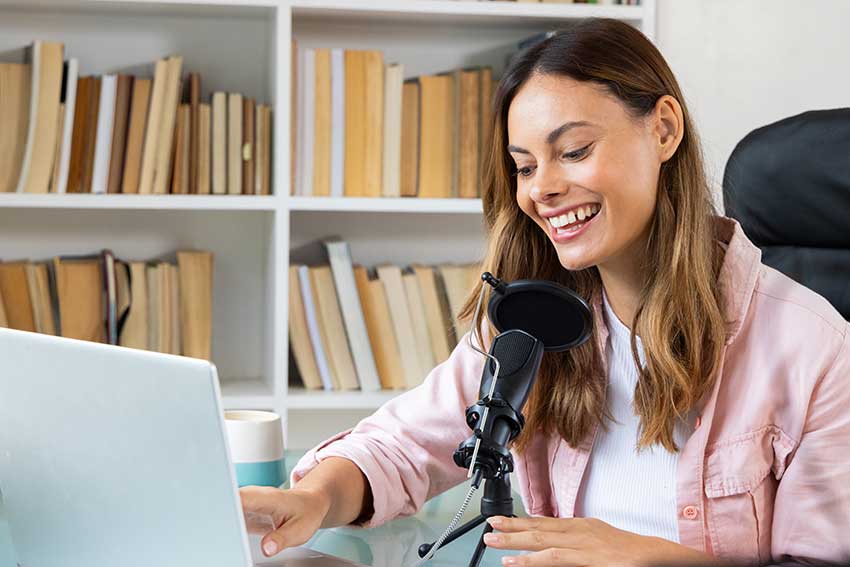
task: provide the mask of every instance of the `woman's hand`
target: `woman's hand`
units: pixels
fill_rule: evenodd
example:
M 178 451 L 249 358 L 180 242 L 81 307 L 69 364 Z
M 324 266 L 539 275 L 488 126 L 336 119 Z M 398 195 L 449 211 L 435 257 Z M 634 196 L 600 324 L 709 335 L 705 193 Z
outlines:
M 522 550 L 535 552 L 527 555 L 503 557 L 502 564 L 512 566 L 641 567 L 658 565 L 691 563 L 705 565 L 714 561 L 712 557 L 678 544 L 659 538 L 643 536 L 615 528 L 600 520 L 589 518 L 562 519 L 541 517 L 527 518 L 509 518 L 494 516 L 487 520 L 499 533 L 486 534 L 484 540 L 488 547 L 499 549 Z
M 262 547 L 265 556 L 272 556 L 286 548 L 301 545 L 309 540 L 322 525 L 330 506 L 329 500 L 318 491 L 298 489 L 282 490 L 277 488 L 254 486 L 240 488 L 240 495 L 249 533 L 263 534 Z

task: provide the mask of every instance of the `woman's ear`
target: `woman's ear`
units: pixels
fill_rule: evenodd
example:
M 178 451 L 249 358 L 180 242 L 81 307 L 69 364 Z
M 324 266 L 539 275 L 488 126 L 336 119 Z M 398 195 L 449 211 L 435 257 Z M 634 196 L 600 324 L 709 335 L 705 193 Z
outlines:
M 652 117 L 653 126 L 652 133 L 657 142 L 659 160 L 663 163 L 670 159 L 675 153 L 684 135 L 684 120 L 681 106 L 675 98 L 669 95 L 662 95 L 657 102 Z

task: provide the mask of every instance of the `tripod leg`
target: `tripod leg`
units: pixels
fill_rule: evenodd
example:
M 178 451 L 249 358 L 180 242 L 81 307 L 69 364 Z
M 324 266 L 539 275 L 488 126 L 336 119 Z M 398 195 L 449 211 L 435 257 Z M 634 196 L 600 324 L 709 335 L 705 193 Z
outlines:
M 486 549 L 486 545 L 484 542 L 484 535 L 493 531 L 493 527 L 488 523 L 486 523 L 480 539 L 475 551 L 469 563 L 469 567 L 478 567 L 483 557 L 484 552 Z
M 487 520 L 484 516 L 479 515 L 465 524 L 455 529 L 451 533 L 443 542 L 440 547 L 440 548 L 444 547 L 453 541 L 467 533 Z M 424 557 L 431 549 L 436 542 L 429 544 L 422 544 L 418 550 L 419 557 Z

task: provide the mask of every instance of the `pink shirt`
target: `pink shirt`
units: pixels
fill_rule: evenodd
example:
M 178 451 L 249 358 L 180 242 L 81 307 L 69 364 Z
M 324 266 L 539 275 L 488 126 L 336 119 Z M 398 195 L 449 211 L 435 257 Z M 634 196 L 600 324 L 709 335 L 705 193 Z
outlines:
M 735 220 L 717 217 L 717 238 L 728 245 L 719 280 L 724 299 L 724 312 L 730 324 L 719 374 L 713 389 L 698 408 L 697 427 L 680 452 L 676 496 L 680 543 L 719 556 L 751 561 L 779 560 L 785 557 L 840 560 L 850 557 L 850 342 L 847 323 L 825 299 L 762 263 L 760 250 L 749 241 Z M 362 469 L 372 488 L 375 513 L 366 526 L 375 526 L 398 516 L 414 514 L 426 500 L 466 480 L 466 472 L 453 464 L 452 451 L 471 433 L 463 418 L 466 407 L 476 402 L 484 358 L 469 347 L 464 336 L 447 360 L 433 369 L 422 385 L 393 399 L 349 431 L 338 434 L 307 453 L 291 472 L 293 485 L 321 460 L 333 456 L 348 458 Z M 574 448 L 558 437 L 538 435 L 524 455 L 514 454 L 519 492 L 529 515 L 573 518 L 576 499 L 596 431 Z M 598 301 L 594 306 L 596 337 L 602 353 L 608 335 Z

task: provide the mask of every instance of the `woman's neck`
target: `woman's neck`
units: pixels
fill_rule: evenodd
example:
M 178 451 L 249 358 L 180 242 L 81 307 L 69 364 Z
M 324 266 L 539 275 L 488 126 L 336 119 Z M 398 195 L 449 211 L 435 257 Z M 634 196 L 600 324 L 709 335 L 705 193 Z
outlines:
M 614 313 L 623 324 L 632 330 L 635 313 L 638 307 L 641 292 L 644 286 L 645 277 L 637 261 L 627 262 L 608 263 L 597 266 L 609 305 Z M 641 256 L 631 256 L 636 259 Z

